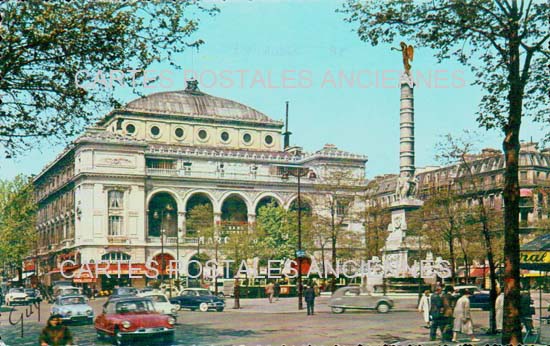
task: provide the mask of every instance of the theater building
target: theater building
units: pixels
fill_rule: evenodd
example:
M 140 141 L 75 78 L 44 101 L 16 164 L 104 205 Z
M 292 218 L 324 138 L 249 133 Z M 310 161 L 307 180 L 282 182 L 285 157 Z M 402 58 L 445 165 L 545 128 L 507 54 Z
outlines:
M 332 144 L 312 153 L 303 152 L 299 147 L 284 147 L 283 122 L 275 120 L 249 106 L 233 101 L 209 95 L 199 90 L 197 83 L 191 81 L 186 90 L 157 93 L 131 101 L 123 107 L 112 111 L 76 139 L 34 178 L 35 192 L 39 208 L 37 220 L 39 239 L 37 243 L 38 273 L 44 283 L 49 284 L 60 277 L 58 266 L 63 260 L 72 260 L 78 264 L 102 259 L 107 261 L 128 260 L 143 265 L 147 259 L 188 260 L 195 255 L 201 240 L 194 231 L 186 228 L 186 216 L 193 207 L 200 204 L 211 204 L 213 223 L 230 230 L 253 229 L 257 212 L 261 206 L 272 202 L 287 208 L 295 208 L 298 179 L 288 172 L 296 167 L 304 168 L 305 175 L 300 179 L 303 193 L 315 193 L 315 182 L 332 170 L 349 170 L 358 178 L 364 178 L 367 156 L 344 152 Z M 91 283 L 106 290 L 127 277 L 123 272 L 123 278 L 114 280 L 83 278 L 80 283 Z M 133 280 L 132 285 L 145 286 L 145 280 Z M 350 223 L 347 227 L 360 229 L 361 223 Z M 303 198 L 306 208 L 317 208 L 307 200 Z M 112 272 L 118 270 L 113 263 Z

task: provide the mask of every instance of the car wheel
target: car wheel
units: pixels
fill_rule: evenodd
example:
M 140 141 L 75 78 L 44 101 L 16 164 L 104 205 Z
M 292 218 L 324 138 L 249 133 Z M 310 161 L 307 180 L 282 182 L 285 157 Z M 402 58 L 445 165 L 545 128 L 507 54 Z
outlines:
M 340 307 L 332 307 L 331 310 L 333 313 L 340 314 L 345 312 L 345 309 Z
M 219 312 L 223 312 L 224 308 L 217 308 L 216 311 Z
M 390 308 L 390 306 L 386 303 L 379 303 L 376 309 L 378 312 L 379 313 L 385 313 L 389 312 Z
M 208 311 L 208 304 L 206 303 L 201 303 L 199 306 L 199 310 L 202 312 L 204 312 Z

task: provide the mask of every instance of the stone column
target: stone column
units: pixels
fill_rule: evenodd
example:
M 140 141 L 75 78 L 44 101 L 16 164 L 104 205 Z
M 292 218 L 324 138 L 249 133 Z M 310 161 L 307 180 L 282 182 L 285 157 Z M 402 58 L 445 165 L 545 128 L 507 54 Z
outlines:
M 182 211 L 178 212 L 178 219 L 180 223 L 180 225 L 178 228 L 178 233 L 181 229 L 181 233 L 179 233 L 178 237 L 182 237 L 182 238 L 186 237 L 186 212 L 180 212 Z
M 415 172 L 414 131 L 414 83 L 411 76 L 409 74 L 403 73 L 400 79 L 401 96 L 400 103 L 400 170 L 401 176 L 413 177 Z
M 249 213 L 248 216 L 248 229 L 249 231 L 253 231 L 255 227 L 256 219 L 256 214 L 254 213 Z

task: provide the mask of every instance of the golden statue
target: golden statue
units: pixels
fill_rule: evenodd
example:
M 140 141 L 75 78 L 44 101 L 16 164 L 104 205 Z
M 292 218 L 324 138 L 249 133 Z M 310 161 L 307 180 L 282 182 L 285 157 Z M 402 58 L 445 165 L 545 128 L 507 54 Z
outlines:
M 400 42 L 400 45 L 401 49 L 393 48 L 393 47 L 390 49 L 400 51 L 402 52 L 403 60 L 403 62 L 405 73 L 410 75 L 411 64 L 409 63 L 413 61 L 414 54 L 414 50 L 412 45 L 408 45 L 404 42 Z

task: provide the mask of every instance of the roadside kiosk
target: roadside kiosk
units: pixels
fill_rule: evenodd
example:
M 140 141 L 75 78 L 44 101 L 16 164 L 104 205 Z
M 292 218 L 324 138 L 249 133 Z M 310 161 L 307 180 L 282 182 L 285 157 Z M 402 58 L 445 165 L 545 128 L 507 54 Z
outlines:
M 521 247 L 520 268 L 530 270 L 539 271 L 540 277 L 544 277 L 545 283 L 548 278 L 548 272 L 550 272 L 550 234 L 545 234 L 536 238 L 532 241 L 526 244 Z M 543 317 L 543 312 L 547 309 L 543 309 L 542 292 L 542 285 L 539 285 L 539 325 L 538 342 L 542 344 L 550 344 L 550 316 Z M 533 342 L 529 335 L 526 334 L 524 342 Z

